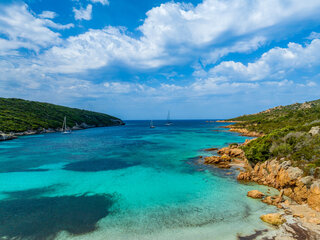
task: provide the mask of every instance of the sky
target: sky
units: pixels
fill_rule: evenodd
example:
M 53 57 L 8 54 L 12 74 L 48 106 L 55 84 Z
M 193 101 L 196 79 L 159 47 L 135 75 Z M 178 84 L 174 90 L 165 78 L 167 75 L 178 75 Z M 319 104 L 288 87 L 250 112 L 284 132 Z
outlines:
M 0 97 L 13 97 L 46 102 L 107 113 L 125 119 L 165 119 L 170 109 L 172 119 L 223 119 L 262 111 L 271 107 L 313 100 L 320 99 L 320 0 L 192 0 L 171 1 L 155 0 L 28 0 L 22 1 L 0 0 Z

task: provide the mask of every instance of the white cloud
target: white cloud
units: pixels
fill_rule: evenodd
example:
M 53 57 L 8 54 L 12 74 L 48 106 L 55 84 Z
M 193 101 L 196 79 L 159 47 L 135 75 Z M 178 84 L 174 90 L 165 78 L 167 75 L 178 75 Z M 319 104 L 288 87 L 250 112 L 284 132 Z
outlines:
M 240 53 L 244 53 L 249 52 L 253 50 L 255 50 L 262 46 L 267 42 L 267 38 L 263 36 L 256 36 L 254 37 L 250 37 L 249 39 L 239 40 L 227 47 L 223 47 L 217 48 L 207 54 L 203 55 L 202 63 L 205 65 L 207 64 L 214 63 L 222 57 L 226 56 L 230 53 L 236 53 L 234 52 Z
M 48 71 L 66 73 L 80 72 L 105 66 L 116 64 L 120 62 L 139 68 L 152 68 L 174 62 L 176 59 L 173 57 L 166 59 L 165 54 L 156 46 L 152 47 L 146 43 L 127 36 L 122 29 L 112 27 L 108 27 L 102 30 L 90 30 L 87 32 L 76 37 L 70 37 L 62 46 L 54 47 L 47 51 L 44 55 L 40 56 L 40 62 L 45 62 L 48 69 Z
M 108 0 L 91 0 L 91 2 L 96 3 L 101 3 L 103 5 L 109 5 L 110 4 Z
M 73 24 L 69 24 L 65 25 L 55 23 L 48 19 L 44 19 L 38 18 L 30 12 L 26 4 L 15 4 L 13 5 L 5 5 L 1 7 L 0 14 L 0 34 L 4 36 L 0 38 L 0 55 L 13 54 L 17 54 L 17 49 L 21 48 L 25 48 L 33 50 L 38 51 L 43 48 L 49 47 L 53 45 L 61 43 L 60 34 L 50 29 L 51 28 L 60 29 L 64 29 L 68 28 L 73 27 Z
M 166 44 L 171 42 L 196 45 L 201 46 L 204 44 L 221 43 L 226 39 L 237 36 L 241 36 L 279 24 L 289 19 L 293 21 L 297 21 L 306 17 L 315 16 L 320 7 L 319 1 L 311 0 L 306 4 L 298 0 L 290 0 L 285 2 L 278 0 L 272 0 L 268 1 L 260 0 L 253 1 L 235 0 L 224 1 L 220 0 L 205 0 L 194 8 L 191 4 L 169 3 L 163 4 L 159 7 L 155 7 L 147 13 L 147 18 L 144 23 L 139 29 L 143 32 L 146 38 L 159 44 Z
M 73 8 L 73 11 L 75 15 L 74 16 L 76 20 L 91 20 L 92 16 L 92 5 L 90 4 L 88 4 L 86 8 L 82 8 L 82 7 L 79 9 Z
M 26 58 L 22 56 L 10 56 L 0 59 L 0 93 L 6 91 L 23 96 L 34 92 L 45 99 L 50 96 L 54 100 L 58 95 L 68 99 L 87 97 L 103 99 L 107 96 L 138 96 L 145 102 L 144 96 L 159 102 L 177 98 L 189 99 L 208 96 L 249 92 L 261 92 L 266 89 L 313 88 L 318 85 L 319 80 L 305 78 L 298 83 L 289 76 L 300 69 L 311 69 L 320 65 L 320 39 L 315 39 L 308 45 L 291 43 L 285 48 L 272 48 L 256 60 L 246 64 L 234 61 L 224 61 L 207 72 L 197 65 L 196 80 L 182 86 L 177 83 L 163 83 L 153 87 L 139 83 L 120 82 L 113 79 L 96 84 L 86 78 L 83 71 L 120 65 L 137 69 L 150 69 L 188 62 L 195 63 L 199 58 L 206 63 L 212 63 L 231 52 L 251 52 L 272 39 L 269 33 L 274 26 L 278 29 L 288 23 L 317 17 L 320 2 L 311 0 L 306 4 L 296 0 L 287 0 L 285 5 L 281 0 L 260 1 L 226 0 L 204 0 L 203 4 L 196 5 L 169 2 L 149 11 L 145 20 L 139 28 L 142 37 L 137 38 L 123 28 L 109 26 L 102 29 L 91 29 L 82 34 L 62 40 L 59 33 L 52 30 L 70 28 L 73 24 L 61 25 L 50 20 L 36 17 L 28 9 L 26 5 L 16 5 L 0 10 L 0 34 L 7 36 L 0 39 L 0 54 L 20 55 L 17 49 L 24 47 L 33 50 L 48 49 Z M 90 3 L 86 9 L 74 10 L 79 19 L 91 19 L 92 7 Z
M 47 27 L 49 27 L 60 30 L 69 29 L 74 27 L 74 24 L 73 23 L 65 24 L 66 25 L 56 23 L 48 19 L 43 19 L 44 23 Z
M 55 18 L 57 15 L 55 12 L 51 11 L 43 11 L 42 13 L 38 15 L 40 18 L 44 18 L 51 19 Z
M 138 29 L 141 33 L 141 38 L 135 38 L 120 28 L 110 27 L 103 29 L 90 30 L 78 36 L 71 37 L 59 47 L 55 47 L 46 53 L 52 61 L 56 60 L 58 66 L 57 71 L 68 72 L 79 72 L 111 65 L 116 62 L 121 62 L 131 67 L 138 68 L 155 68 L 168 65 L 186 63 L 200 57 L 204 64 L 214 63 L 219 58 L 231 52 L 249 52 L 256 49 L 272 38 L 270 32 L 284 28 L 288 23 L 292 24 L 307 19 L 319 18 L 320 2 L 316 0 L 309 0 L 307 5 L 299 0 L 289 0 L 285 2 L 278 0 L 258 0 L 254 1 L 234 0 L 225 1 L 221 0 L 204 0 L 201 4 L 197 5 L 169 2 L 154 8 L 147 12 L 147 17 L 143 23 Z M 74 9 L 76 19 L 91 19 L 92 7 L 90 3 L 86 9 Z
M 295 43 L 289 43 L 287 48 L 282 48 L 276 47 L 263 54 L 259 59 L 254 62 L 249 63 L 245 65 L 240 62 L 228 61 L 223 62 L 209 70 L 208 76 L 213 77 L 223 77 L 231 81 L 253 81 L 273 79 L 281 80 L 287 78 L 287 75 L 299 70 L 303 69 L 305 70 L 320 66 L 320 39 L 315 39 L 310 43 L 305 46 Z
M 319 40 L 320 36 L 320 33 L 316 32 L 312 32 L 307 38 L 308 39 L 312 39 L 310 40 L 317 39 L 318 38 Z
M 24 47 L 29 49 L 38 50 L 42 47 L 47 47 L 55 43 L 60 42 L 59 33 L 56 33 L 47 28 L 47 24 L 46 20 L 37 18 L 32 15 L 28 10 L 27 5 L 23 4 L 24 5 L 16 5 L 4 7 L 0 16 L 0 32 L 7 37 L 1 39 L 5 44 L 0 44 L 0 51 L 2 51 Z

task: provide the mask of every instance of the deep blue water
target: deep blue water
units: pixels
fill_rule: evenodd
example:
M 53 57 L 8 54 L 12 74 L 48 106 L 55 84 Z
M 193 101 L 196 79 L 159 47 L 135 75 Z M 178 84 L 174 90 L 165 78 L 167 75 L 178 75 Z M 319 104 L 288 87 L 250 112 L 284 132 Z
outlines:
M 104 239 L 118 240 L 167 239 L 177 240 L 200 239 L 204 240 L 237 239 L 238 235 L 252 234 L 256 230 L 269 228 L 259 220 L 259 215 L 276 209 L 246 197 L 247 191 L 254 189 L 266 190 L 263 186 L 238 184 L 235 179 L 236 169 L 222 170 L 204 166 L 199 161 L 199 155 L 209 155 L 203 149 L 211 147 L 222 147 L 234 142 L 243 142 L 245 138 L 220 128 L 221 123 L 209 123 L 203 120 L 189 121 L 177 121 L 171 126 L 165 126 L 163 121 L 154 121 L 155 129 L 149 129 L 149 121 L 127 121 L 127 126 L 89 129 L 66 135 L 58 133 L 24 137 L 11 141 L 0 143 L 0 237 L 31 239 Z

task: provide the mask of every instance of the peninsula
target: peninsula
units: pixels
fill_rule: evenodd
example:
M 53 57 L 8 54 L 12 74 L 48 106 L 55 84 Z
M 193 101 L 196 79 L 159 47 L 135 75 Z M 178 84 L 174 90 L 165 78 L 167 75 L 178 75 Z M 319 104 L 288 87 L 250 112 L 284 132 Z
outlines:
M 79 109 L 66 107 L 47 103 L 23 100 L 24 99 L 8 98 L 0 98 L 0 141 L 13 139 L 18 136 L 61 131 L 61 128 L 64 117 L 67 117 L 67 128 L 74 130 L 78 130 L 95 127 L 102 127 L 124 125 L 123 121 L 118 118 L 105 114 Z

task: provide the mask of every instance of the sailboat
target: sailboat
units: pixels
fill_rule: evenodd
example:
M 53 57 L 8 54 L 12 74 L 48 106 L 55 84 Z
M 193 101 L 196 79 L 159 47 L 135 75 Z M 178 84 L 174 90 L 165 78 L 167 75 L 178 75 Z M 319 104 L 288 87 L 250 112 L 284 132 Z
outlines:
M 165 125 L 167 126 L 171 126 L 173 124 L 170 120 L 170 111 L 168 111 L 167 120 L 166 124 Z
M 70 134 L 71 132 L 71 130 L 68 130 L 67 127 L 66 117 L 65 115 L 62 127 L 62 133 L 65 134 Z
M 154 124 L 153 126 L 153 121 L 151 119 L 150 124 L 150 128 L 155 128 Z

